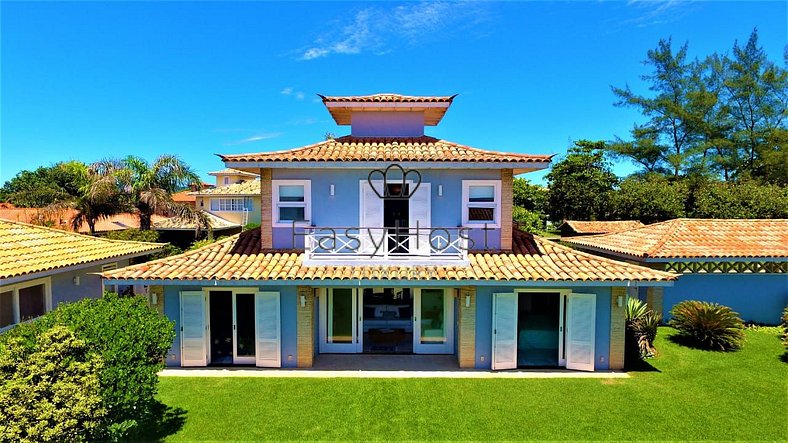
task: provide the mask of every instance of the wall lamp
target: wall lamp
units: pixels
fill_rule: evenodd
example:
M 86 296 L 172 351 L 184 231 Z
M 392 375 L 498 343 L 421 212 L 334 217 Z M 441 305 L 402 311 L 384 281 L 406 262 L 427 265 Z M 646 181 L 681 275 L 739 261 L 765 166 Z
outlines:
M 335 186 L 334 184 L 330 184 L 330 188 L 329 190 L 330 196 L 334 196 L 335 194 Z
M 619 308 L 623 307 L 623 304 L 624 296 L 619 295 L 618 297 L 617 295 L 617 305 Z
M 443 187 L 442 185 L 438 185 L 438 196 L 442 197 L 443 195 Z

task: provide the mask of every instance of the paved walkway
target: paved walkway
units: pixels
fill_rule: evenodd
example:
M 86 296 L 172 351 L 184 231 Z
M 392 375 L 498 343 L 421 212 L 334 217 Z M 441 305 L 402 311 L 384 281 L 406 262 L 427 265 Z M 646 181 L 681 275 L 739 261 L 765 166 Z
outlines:
M 326 370 L 304 369 L 273 369 L 251 368 L 208 368 L 180 369 L 165 369 L 158 374 L 164 377 L 250 377 L 273 378 L 441 378 L 484 379 L 501 378 L 516 379 L 537 378 L 541 379 L 550 378 L 630 378 L 627 373 L 614 371 L 594 372 L 584 372 L 564 370 L 523 370 L 501 371 L 467 370 L 443 371 L 398 371 L 376 370 Z

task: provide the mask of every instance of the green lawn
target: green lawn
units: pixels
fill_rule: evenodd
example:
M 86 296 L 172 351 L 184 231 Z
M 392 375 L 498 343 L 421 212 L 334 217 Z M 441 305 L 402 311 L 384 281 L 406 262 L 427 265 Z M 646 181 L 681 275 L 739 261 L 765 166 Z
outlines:
M 164 438 L 174 441 L 217 440 L 517 440 L 529 439 L 570 440 L 785 440 L 788 436 L 788 365 L 780 360 L 783 349 L 774 330 L 747 331 L 747 343 L 741 351 L 728 354 L 687 349 L 668 340 L 673 331 L 662 327 L 657 343 L 661 356 L 649 361 L 656 370 L 632 373 L 631 379 L 491 379 L 487 380 L 449 379 L 351 379 L 161 378 L 160 399 L 171 408 L 170 435 Z

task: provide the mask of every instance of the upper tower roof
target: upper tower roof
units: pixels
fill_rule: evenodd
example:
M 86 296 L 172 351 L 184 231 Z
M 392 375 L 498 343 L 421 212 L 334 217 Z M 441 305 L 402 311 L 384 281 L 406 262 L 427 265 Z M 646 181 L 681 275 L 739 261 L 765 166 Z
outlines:
M 456 95 L 448 96 L 410 96 L 388 93 L 359 96 L 325 96 L 318 94 L 338 125 L 350 125 L 352 112 L 391 112 L 395 111 L 414 112 L 421 112 L 424 116 L 423 125 L 428 126 L 435 126 L 440 122 Z

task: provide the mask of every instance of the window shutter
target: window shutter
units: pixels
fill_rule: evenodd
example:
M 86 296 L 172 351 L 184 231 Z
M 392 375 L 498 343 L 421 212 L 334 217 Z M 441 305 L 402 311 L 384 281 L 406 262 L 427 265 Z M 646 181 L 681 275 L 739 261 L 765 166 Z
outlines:
M 430 183 L 421 183 L 409 200 L 409 229 L 412 234 L 409 239 L 409 253 L 425 256 L 430 256 L 430 239 L 431 217 L 431 188 Z M 417 226 L 420 228 L 418 236 L 415 230 Z
M 255 319 L 256 325 L 255 329 L 256 343 L 256 366 L 261 367 L 281 367 L 280 320 L 280 294 L 277 292 L 257 292 L 255 295 Z
M 219 211 L 219 199 L 211 199 L 210 202 L 210 207 L 211 211 Z
M 566 368 L 571 369 L 589 371 L 594 371 L 595 345 L 596 294 L 579 294 L 573 293 L 568 296 L 567 319 L 566 331 L 567 337 Z
M 366 254 L 371 254 L 375 252 L 376 248 L 375 243 L 380 244 L 383 236 L 383 230 L 379 229 L 375 229 L 368 231 L 362 228 L 371 227 L 383 227 L 383 200 L 378 196 L 370 185 L 365 179 L 360 182 L 360 222 L 361 232 L 359 233 L 361 246 L 359 252 Z M 373 182 L 380 195 L 383 195 L 382 183 L 378 182 Z M 381 255 L 386 247 L 385 240 L 377 253 Z
M 513 293 L 497 293 L 493 295 L 493 323 L 492 369 L 496 370 L 517 368 L 517 319 L 518 305 L 517 294 Z

